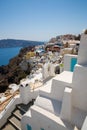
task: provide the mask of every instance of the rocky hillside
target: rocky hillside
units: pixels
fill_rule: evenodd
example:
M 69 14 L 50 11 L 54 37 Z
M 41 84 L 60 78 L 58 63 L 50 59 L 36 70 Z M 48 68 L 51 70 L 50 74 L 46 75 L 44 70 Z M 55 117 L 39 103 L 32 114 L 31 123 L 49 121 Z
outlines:
M 80 40 L 80 36 L 81 38 L 80 33 L 78 36 L 70 34 L 65 34 L 67 35 L 60 35 L 50 39 L 49 43 L 54 43 L 59 41 L 68 40 Z
M 20 50 L 20 51 L 19 55 L 10 60 L 8 65 L 6 66 L 0 66 L 0 93 L 5 91 L 8 87 L 8 85 L 12 83 L 17 83 L 18 85 L 21 79 L 27 77 L 25 76 L 29 75 L 30 71 L 30 66 L 28 63 L 28 69 L 25 71 L 24 71 L 21 69 L 19 64 L 20 64 L 23 59 L 23 57 L 26 53 L 26 52 L 30 51 L 33 47 L 27 47 L 25 48 Z

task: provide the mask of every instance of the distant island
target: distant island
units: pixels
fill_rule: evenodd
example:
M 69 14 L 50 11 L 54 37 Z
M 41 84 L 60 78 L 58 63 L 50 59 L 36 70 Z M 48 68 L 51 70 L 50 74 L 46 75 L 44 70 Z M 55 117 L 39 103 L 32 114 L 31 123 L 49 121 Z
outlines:
M 44 44 L 44 42 L 36 41 L 20 40 L 10 39 L 4 39 L 0 40 L 0 48 L 4 48 L 15 47 L 22 47 L 35 46 Z

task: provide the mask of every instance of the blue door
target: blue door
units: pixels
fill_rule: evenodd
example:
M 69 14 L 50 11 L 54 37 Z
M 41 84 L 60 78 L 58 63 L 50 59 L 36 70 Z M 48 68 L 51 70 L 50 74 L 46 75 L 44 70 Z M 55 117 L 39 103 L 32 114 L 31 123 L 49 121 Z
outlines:
M 73 72 L 74 71 L 74 67 L 77 62 L 77 58 L 72 58 L 71 61 L 70 71 Z
M 27 125 L 27 130 L 32 130 L 31 126 L 28 124 Z

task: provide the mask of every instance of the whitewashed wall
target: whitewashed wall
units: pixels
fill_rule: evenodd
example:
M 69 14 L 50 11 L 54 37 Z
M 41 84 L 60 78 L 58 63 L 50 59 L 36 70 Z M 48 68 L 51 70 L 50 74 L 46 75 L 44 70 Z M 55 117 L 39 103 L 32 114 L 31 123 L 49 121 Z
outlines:
M 22 130 L 27 130 L 26 127 L 27 129 L 26 125 L 28 124 L 31 125 L 32 129 L 33 130 L 41 130 L 42 127 L 44 130 L 67 130 L 66 126 L 65 125 L 61 119 L 55 115 L 49 112 L 48 112 L 45 110 L 39 107 L 34 105 L 35 106 L 32 106 L 30 110 L 31 110 L 31 116 L 30 116 L 28 111 L 27 115 L 25 115 L 24 120 L 22 118 L 22 124 L 21 122 L 22 126 Z M 29 117 L 31 118 L 28 118 Z
M 82 34 L 81 37 L 80 45 L 78 55 L 78 64 L 83 65 L 87 65 L 87 34 Z
M 64 71 L 70 71 L 71 65 L 71 59 L 73 58 L 77 58 L 77 55 L 65 54 L 64 57 Z
M 73 96 L 73 105 L 76 107 L 85 111 L 87 111 L 87 67 L 84 67 L 80 65 L 77 65 L 76 64 L 74 73 L 73 78 L 73 82 L 72 86 L 73 90 L 72 92 Z

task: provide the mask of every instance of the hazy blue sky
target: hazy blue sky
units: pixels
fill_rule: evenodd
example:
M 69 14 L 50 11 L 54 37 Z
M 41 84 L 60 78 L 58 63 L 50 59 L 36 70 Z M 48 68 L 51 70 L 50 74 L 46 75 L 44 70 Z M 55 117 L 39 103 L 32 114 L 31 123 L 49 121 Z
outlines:
M 69 33 L 76 34 L 81 33 L 81 31 L 85 28 L 87 28 L 87 0 L 0 0 L 0 39 L 7 38 L 23 39 L 32 40 L 40 40 L 44 41 L 48 40 L 52 37 L 54 37 L 60 34 L 64 34 Z

